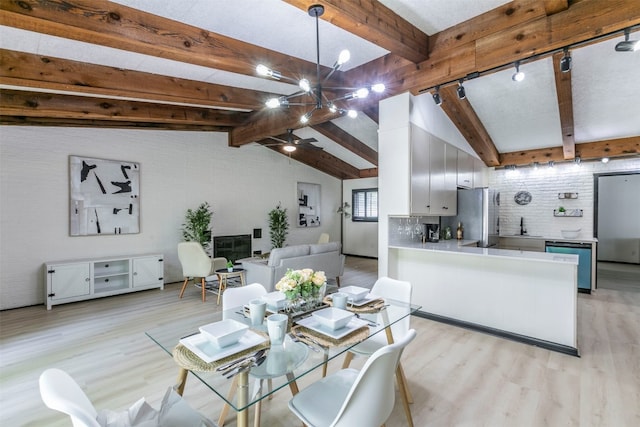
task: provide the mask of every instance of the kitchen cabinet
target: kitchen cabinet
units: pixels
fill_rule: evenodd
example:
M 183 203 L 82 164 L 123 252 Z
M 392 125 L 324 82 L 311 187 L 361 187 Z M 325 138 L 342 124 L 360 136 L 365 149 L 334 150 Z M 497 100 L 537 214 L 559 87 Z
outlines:
M 47 309 L 51 309 L 52 305 L 78 301 L 154 288 L 164 289 L 163 274 L 163 256 L 159 254 L 75 260 L 45 263 L 45 281 L 46 285 L 45 302 Z
M 457 186 L 463 188 L 474 188 L 474 157 L 462 150 L 457 150 Z
M 417 126 L 411 125 L 411 185 L 410 196 L 411 214 L 449 216 L 456 215 L 457 211 L 456 185 L 457 179 L 457 149 L 425 131 Z
M 473 157 L 473 188 L 487 188 L 489 185 L 489 169 L 482 160 Z

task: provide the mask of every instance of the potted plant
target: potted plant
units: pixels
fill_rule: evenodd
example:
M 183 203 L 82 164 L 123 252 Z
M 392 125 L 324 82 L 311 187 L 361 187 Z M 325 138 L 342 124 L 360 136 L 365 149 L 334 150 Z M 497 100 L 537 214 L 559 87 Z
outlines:
M 272 210 L 268 214 L 269 219 L 270 237 L 272 248 L 281 248 L 283 245 L 287 235 L 289 226 L 287 217 L 286 208 L 281 208 L 281 204 L 280 203 Z
M 208 202 L 201 203 L 196 210 L 188 209 L 185 215 L 185 221 L 182 225 L 182 233 L 185 241 L 194 241 L 200 243 L 205 250 L 207 250 L 210 244 L 211 238 L 211 218 L 213 213 L 210 209 Z
M 558 215 L 566 215 L 566 209 L 562 206 L 560 206 L 557 211 L 558 213 Z
M 233 272 L 234 267 L 234 263 L 230 260 L 226 264 L 228 272 Z

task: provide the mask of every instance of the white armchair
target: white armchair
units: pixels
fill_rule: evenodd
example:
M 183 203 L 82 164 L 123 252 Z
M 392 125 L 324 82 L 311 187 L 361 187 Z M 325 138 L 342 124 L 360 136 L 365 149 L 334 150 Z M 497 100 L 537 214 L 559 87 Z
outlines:
M 179 297 L 182 298 L 187 285 L 190 279 L 200 279 L 202 288 L 202 301 L 206 302 L 206 287 L 205 280 L 214 274 L 215 270 L 225 268 L 227 261 L 225 257 L 210 258 L 198 242 L 182 242 L 178 244 L 178 257 L 183 269 L 183 276 L 185 279 Z

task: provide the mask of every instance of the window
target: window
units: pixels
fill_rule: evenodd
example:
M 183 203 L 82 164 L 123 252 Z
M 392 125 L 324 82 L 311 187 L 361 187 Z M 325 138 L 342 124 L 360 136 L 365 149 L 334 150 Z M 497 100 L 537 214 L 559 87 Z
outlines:
M 378 222 L 378 188 L 373 188 L 371 189 L 364 189 L 352 190 L 352 205 L 353 209 L 352 217 L 352 221 L 357 221 Z

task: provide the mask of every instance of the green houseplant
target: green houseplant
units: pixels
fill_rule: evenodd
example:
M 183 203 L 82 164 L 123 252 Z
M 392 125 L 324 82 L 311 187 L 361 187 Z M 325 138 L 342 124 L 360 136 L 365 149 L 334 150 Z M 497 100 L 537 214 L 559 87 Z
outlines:
M 208 202 L 201 203 L 197 209 L 188 209 L 185 215 L 185 221 L 182 225 L 182 233 L 185 241 L 194 241 L 200 243 L 205 250 L 209 247 L 211 239 L 211 218 L 213 213 L 210 209 Z
M 228 272 L 233 272 L 234 267 L 234 263 L 230 260 L 228 260 L 226 265 Z
M 278 205 L 272 210 L 268 214 L 269 219 L 270 237 L 272 248 L 281 248 L 283 245 L 287 235 L 289 226 L 287 217 L 286 208 L 282 208 L 279 202 Z

